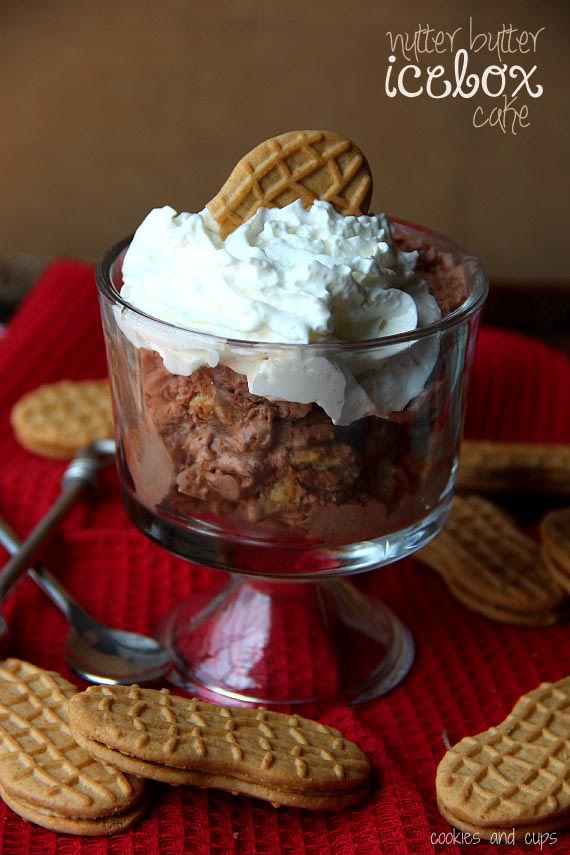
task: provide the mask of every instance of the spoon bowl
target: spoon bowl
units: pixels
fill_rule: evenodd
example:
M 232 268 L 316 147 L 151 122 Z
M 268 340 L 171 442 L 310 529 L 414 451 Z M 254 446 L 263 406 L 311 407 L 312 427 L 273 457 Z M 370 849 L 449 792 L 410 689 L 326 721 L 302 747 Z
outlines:
M 110 685 L 155 682 L 165 675 L 171 668 L 170 655 L 158 640 L 148 636 L 111 627 L 101 623 L 86 612 L 57 579 L 43 566 L 37 565 L 29 569 L 28 573 L 65 616 L 69 625 L 69 632 L 64 651 L 64 659 L 71 669 L 88 682 Z M 12 554 L 16 553 L 20 546 L 21 541 L 6 522 L 0 518 L 0 543 Z
M 114 629 L 93 620 L 80 628 L 71 627 L 64 650 L 64 658 L 69 667 L 86 681 L 106 685 L 120 684 L 125 685 L 155 682 L 165 675 L 170 667 L 170 656 L 157 640 L 137 633 Z

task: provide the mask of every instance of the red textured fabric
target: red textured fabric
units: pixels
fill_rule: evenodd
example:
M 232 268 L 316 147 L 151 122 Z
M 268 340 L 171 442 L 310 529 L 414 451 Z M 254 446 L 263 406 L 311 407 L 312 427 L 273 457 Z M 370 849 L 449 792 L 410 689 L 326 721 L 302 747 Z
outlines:
M 437 811 L 433 786 L 436 766 L 444 751 L 444 735 L 452 742 L 501 720 L 521 693 L 546 680 L 555 680 L 570 672 L 569 628 L 525 629 L 498 625 L 465 610 L 449 594 L 436 576 L 410 560 L 361 578 L 362 587 L 378 593 L 414 630 L 418 658 L 407 680 L 387 697 L 354 709 L 338 708 L 326 714 L 326 720 L 343 729 L 367 751 L 379 773 L 380 785 L 366 804 L 335 816 L 273 807 L 255 800 L 188 788 L 159 789 L 150 816 L 132 831 L 106 839 L 85 839 L 55 834 L 26 823 L 0 803 L 0 855 L 139 855 L 193 853 L 287 855 L 375 855 L 489 853 L 497 848 L 483 843 L 473 847 L 433 841 L 451 829 Z M 103 376 L 106 369 L 92 267 L 73 262 L 59 262 L 47 271 L 0 341 L 0 511 L 22 535 L 28 532 L 57 495 L 62 464 L 36 458 L 19 447 L 8 426 L 10 405 L 27 390 L 49 380 Z M 134 630 L 151 632 L 168 608 L 191 591 L 207 591 L 212 582 L 211 572 L 169 556 L 133 529 L 121 506 L 114 472 L 107 473 L 100 502 L 76 507 L 50 549 L 49 563 L 81 601 L 102 620 Z M 482 330 L 472 382 L 466 432 L 471 437 L 570 442 L 570 362 L 566 357 L 524 337 L 486 328 Z M 67 673 L 61 654 L 66 631 L 63 619 L 29 580 L 24 580 L 5 608 L 11 631 L 2 651 Z M 569 853 L 570 832 L 542 851 Z M 502 847 L 501 852 L 541 851 L 536 847 Z

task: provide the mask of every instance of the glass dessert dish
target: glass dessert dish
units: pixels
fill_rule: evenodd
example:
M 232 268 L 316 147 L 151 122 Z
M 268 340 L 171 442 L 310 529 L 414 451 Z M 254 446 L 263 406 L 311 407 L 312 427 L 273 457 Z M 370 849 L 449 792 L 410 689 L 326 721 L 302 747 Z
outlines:
M 441 307 L 441 319 L 408 332 L 365 340 L 286 344 L 233 340 L 196 332 L 148 316 L 121 297 L 123 260 L 130 238 L 111 249 L 98 270 L 98 284 L 113 392 L 119 476 L 125 506 L 133 522 L 154 541 L 179 556 L 220 571 L 215 595 L 196 595 L 178 605 L 162 624 L 162 638 L 172 652 L 178 685 L 220 701 L 277 704 L 367 700 L 388 691 L 405 676 L 414 658 L 412 634 L 385 605 L 363 594 L 347 577 L 398 561 L 424 546 L 442 528 L 452 500 L 464 411 L 466 386 L 487 279 L 477 261 L 447 239 L 412 224 L 395 222 L 397 246 L 419 252 L 417 268 Z M 276 380 L 288 387 L 287 401 L 275 396 Z

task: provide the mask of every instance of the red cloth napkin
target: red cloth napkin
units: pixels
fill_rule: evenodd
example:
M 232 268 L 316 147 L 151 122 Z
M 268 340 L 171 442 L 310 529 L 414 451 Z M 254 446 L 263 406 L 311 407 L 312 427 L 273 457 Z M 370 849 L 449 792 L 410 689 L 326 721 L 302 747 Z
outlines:
M 570 673 L 570 630 L 564 626 L 541 629 L 514 628 L 493 623 L 461 607 L 435 575 L 410 560 L 363 577 L 362 586 L 383 598 L 413 628 L 418 652 L 412 672 L 403 684 L 386 697 L 357 708 L 336 708 L 325 719 L 343 729 L 369 753 L 382 783 L 363 806 L 335 815 L 273 808 L 268 804 L 219 792 L 161 788 L 149 816 L 132 831 L 103 840 L 61 836 L 24 822 L 0 802 L 0 855 L 81 855 L 141 855 L 191 853 L 287 855 L 391 855 L 440 853 L 484 855 L 497 849 L 487 843 L 463 847 L 451 841 L 451 829 L 438 813 L 434 791 L 435 768 L 445 750 L 444 737 L 453 742 L 501 720 L 522 692 Z M 9 428 L 9 408 L 24 392 L 46 381 L 104 376 L 106 368 L 92 267 L 68 261 L 52 265 L 28 298 L 0 342 L 0 511 L 23 536 L 30 530 L 56 496 L 63 465 L 30 455 L 18 446 Z M 101 502 L 76 507 L 50 549 L 49 563 L 82 603 L 103 621 L 135 630 L 150 632 L 169 608 L 190 592 L 208 590 L 213 573 L 170 556 L 135 531 L 122 508 L 114 472 L 106 474 Z M 538 343 L 514 334 L 484 328 L 481 335 L 472 382 L 466 432 L 469 437 L 570 442 L 570 360 Z M 63 619 L 29 580 L 24 580 L 5 608 L 11 631 L 2 651 L 69 675 L 61 657 L 66 628 Z M 543 850 L 553 854 L 570 852 L 569 831 Z M 539 851 L 538 847 L 502 847 L 501 853 Z

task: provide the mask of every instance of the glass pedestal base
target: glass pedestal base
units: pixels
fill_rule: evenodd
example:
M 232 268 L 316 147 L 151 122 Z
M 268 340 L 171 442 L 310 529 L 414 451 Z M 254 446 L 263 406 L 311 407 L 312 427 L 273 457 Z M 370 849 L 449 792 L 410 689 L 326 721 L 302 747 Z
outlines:
M 161 639 L 171 652 L 175 667 L 173 682 L 188 691 L 218 703 L 282 705 L 315 704 L 321 706 L 343 701 L 353 703 L 366 701 L 384 694 L 398 684 L 409 671 L 414 658 L 414 643 L 410 632 L 386 606 L 361 592 L 352 583 L 340 578 L 299 583 L 253 580 L 235 576 L 215 595 L 195 595 L 182 603 L 166 617 L 161 628 Z

